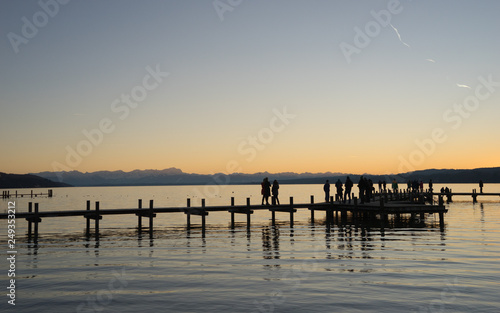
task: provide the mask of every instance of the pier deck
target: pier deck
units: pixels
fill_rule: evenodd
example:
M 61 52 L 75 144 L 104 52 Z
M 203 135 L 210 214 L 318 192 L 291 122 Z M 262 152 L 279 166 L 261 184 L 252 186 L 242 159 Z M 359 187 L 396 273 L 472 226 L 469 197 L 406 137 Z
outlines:
M 314 223 L 314 216 L 316 211 L 325 211 L 327 224 L 332 222 L 334 214 L 340 214 L 344 220 L 349 212 L 354 220 L 379 215 L 383 226 L 389 215 L 399 216 L 403 214 L 419 215 L 422 220 L 426 213 L 439 213 L 440 227 L 444 228 L 444 215 L 447 211 L 440 196 L 438 205 L 426 204 L 422 202 L 411 202 L 402 194 L 398 194 L 395 199 L 391 196 L 392 201 L 388 199 L 387 195 L 379 195 L 373 199 L 374 201 L 367 203 L 359 203 L 356 197 L 347 203 L 334 202 L 332 196 L 330 202 L 315 203 L 312 195 L 310 203 L 294 203 L 292 196 L 288 204 L 274 205 L 251 205 L 248 197 L 245 205 L 234 205 L 234 198 L 231 198 L 231 205 L 205 206 L 205 199 L 203 199 L 200 207 L 192 207 L 189 198 L 185 207 L 154 207 L 153 199 L 149 201 L 149 208 L 143 208 L 141 199 L 139 199 L 137 208 L 100 209 L 100 201 L 95 201 L 95 209 L 91 211 L 91 202 L 87 201 L 85 210 L 47 211 L 39 211 L 39 203 L 29 203 L 28 212 L 12 211 L 0 214 L 0 219 L 25 218 L 28 222 L 28 239 L 33 235 L 37 241 L 38 233 L 38 225 L 44 218 L 67 217 L 84 217 L 86 221 L 86 234 L 90 236 L 90 220 L 95 220 L 94 233 L 97 239 L 99 235 L 99 222 L 104 216 L 115 215 L 136 215 L 138 219 L 137 229 L 142 232 L 142 218 L 148 218 L 150 237 L 153 233 L 153 220 L 159 213 L 184 213 L 187 217 L 187 228 L 191 228 L 191 216 L 200 216 L 203 234 L 206 227 L 206 217 L 211 212 L 227 212 L 231 214 L 231 229 L 235 226 L 234 214 L 245 214 L 247 218 L 247 228 L 250 229 L 250 216 L 257 210 L 266 210 L 271 212 L 272 225 L 275 226 L 276 213 L 288 213 L 290 217 L 290 226 L 293 227 L 295 213 L 300 209 L 306 209 L 310 211 L 311 217 L 311 223 Z M 32 233 L 33 225 L 35 234 Z

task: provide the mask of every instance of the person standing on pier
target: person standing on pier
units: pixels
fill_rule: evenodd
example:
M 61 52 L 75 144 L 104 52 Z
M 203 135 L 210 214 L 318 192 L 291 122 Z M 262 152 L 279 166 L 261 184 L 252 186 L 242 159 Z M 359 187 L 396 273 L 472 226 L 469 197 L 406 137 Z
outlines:
M 266 177 L 261 184 L 262 190 L 261 188 L 262 198 L 262 205 L 264 205 L 264 200 L 266 201 L 266 205 L 269 205 L 269 201 L 268 200 L 271 194 L 271 193 L 270 189 L 271 185 L 268 179 L 268 177 Z
M 358 183 L 359 195 L 360 203 L 363 204 L 365 199 L 366 183 L 365 179 L 361 176 Z
M 480 193 L 483 193 L 483 187 L 484 185 L 482 180 L 479 181 Z
M 330 185 L 329 180 L 326 180 L 326 181 L 323 188 L 325 193 L 325 202 L 329 202 L 330 198 Z
M 276 179 L 275 181 L 274 179 L 272 187 L 272 201 L 273 205 L 280 205 L 280 203 L 278 197 L 279 184 Z
M 433 190 L 433 184 L 432 179 L 430 179 L 429 184 L 429 192 L 431 192 L 432 194 Z
M 336 187 L 336 193 L 337 201 L 342 202 L 343 198 L 343 185 L 340 179 L 338 179 L 335 185 Z
M 353 183 L 351 179 L 347 176 L 345 184 L 345 187 L 344 202 L 345 203 L 347 199 L 348 196 L 349 198 L 349 204 L 351 201 L 351 192 L 353 185 Z
M 398 192 L 398 184 L 396 180 L 397 179 L 393 179 L 392 186 L 393 192 L 396 193 Z

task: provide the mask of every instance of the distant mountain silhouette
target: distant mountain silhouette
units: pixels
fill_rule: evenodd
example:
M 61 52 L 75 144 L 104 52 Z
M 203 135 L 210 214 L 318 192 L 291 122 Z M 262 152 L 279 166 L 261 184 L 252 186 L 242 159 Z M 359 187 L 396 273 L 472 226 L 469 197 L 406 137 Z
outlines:
M 4 189 L 11 188 L 31 188 L 54 187 L 66 187 L 71 186 L 65 183 L 51 181 L 51 180 L 37 176 L 29 174 L 20 175 L 18 174 L 12 174 L 0 173 L 0 188 Z
M 130 172 L 116 171 L 103 171 L 84 173 L 76 171 L 66 172 L 45 172 L 34 174 L 50 180 L 65 183 L 76 186 L 100 186 L 167 185 L 244 184 L 259 184 L 265 176 L 273 180 L 277 179 L 281 184 L 323 184 L 327 178 L 332 182 L 340 178 L 343 183 L 348 175 L 355 183 L 359 180 L 360 174 L 333 173 L 329 172 L 323 173 L 295 173 L 291 172 L 277 173 L 261 172 L 252 174 L 236 173 L 228 175 L 220 173 L 211 175 L 186 173 L 176 167 L 162 170 L 135 170 Z M 500 183 L 500 167 L 493 168 L 481 168 L 468 170 L 442 169 L 433 169 L 397 174 L 378 175 L 362 174 L 367 178 L 372 179 L 375 184 L 380 180 L 389 183 L 394 179 L 401 183 L 410 180 L 421 180 L 427 183 L 431 179 L 436 183 L 476 183 L 482 180 L 486 183 Z

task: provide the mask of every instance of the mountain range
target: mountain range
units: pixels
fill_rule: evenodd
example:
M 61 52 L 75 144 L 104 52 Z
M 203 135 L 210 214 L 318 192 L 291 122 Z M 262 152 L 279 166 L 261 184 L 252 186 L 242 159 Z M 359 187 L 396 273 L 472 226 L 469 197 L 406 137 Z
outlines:
M 431 178 L 434 183 L 477 183 L 480 179 L 485 183 L 500 183 L 500 167 L 492 168 L 461 169 L 431 169 L 398 174 L 391 174 L 383 175 L 336 173 L 329 172 L 321 173 L 296 173 L 290 172 L 276 173 L 262 172 L 251 174 L 238 173 L 228 174 L 219 173 L 215 174 L 202 174 L 186 173 L 177 168 L 170 168 L 162 170 L 135 170 L 130 172 L 118 171 L 102 171 L 82 173 L 78 171 L 60 172 L 50 172 L 32 173 L 34 175 L 56 182 L 77 186 L 105 186 L 160 185 L 185 185 L 226 184 L 259 184 L 265 176 L 272 180 L 276 179 L 282 184 L 317 184 L 324 183 L 327 178 L 332 183 L 340 179 L 343 183 L 348 175 L 356 183 L 362 175 L 376 182 L 385 180 L 389 184 L 394 178 L 399 182 L 405 182 L 409 180 L 421 180 L 427 183 Z
M 27 174 L 12 174 L 0 173 L 0 188 L 34 188 L 57 187 L 66 187 L 71 185 L 63 183 L 50 180 L 39 176 Z

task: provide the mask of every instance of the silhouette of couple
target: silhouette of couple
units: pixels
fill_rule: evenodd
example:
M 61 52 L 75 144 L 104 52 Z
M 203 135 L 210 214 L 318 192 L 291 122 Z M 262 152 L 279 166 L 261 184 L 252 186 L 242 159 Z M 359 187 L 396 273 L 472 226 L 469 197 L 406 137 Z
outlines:
M 272 201 L 273 205 L 277 204 L 277 205 L 281 204 L 279 202 L 278 196 L 279 184 L 276 179 L 273 182 L 272 187 L 269 181 L 268 177 L 264 177 L 262 184 L 261 182 L 262 205 L 264 205 L 264 200 L 266 203 L 266 205 L 270 205 L 269 200 L 270 195 L 271 197 L 271 190 L 272 192 Z

